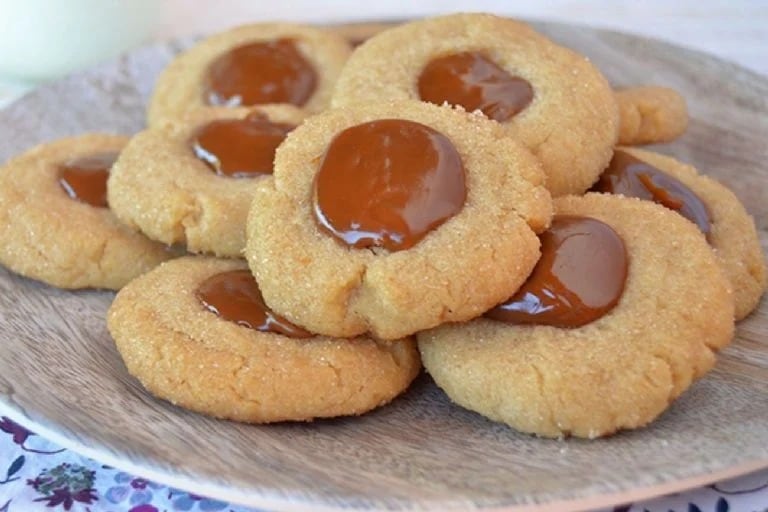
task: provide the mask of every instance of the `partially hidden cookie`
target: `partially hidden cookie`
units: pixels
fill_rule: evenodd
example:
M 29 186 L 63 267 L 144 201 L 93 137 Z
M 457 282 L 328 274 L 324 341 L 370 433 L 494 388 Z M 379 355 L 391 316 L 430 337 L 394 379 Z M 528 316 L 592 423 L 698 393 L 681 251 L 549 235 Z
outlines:
M 552 227 L 542 235 L 542 258 L 530 278 L 517 294 L 479 319 L 464 324 L 446 325 L 418 334 L 419 347 L 426 370 L 455 403 L 521 431 L 547 437 L 575 436 L 593 438 L 644 426 L 658 416 L 697 379 L 706 373 L 715 363 L 715 351 L 728 344 L 733 336 L 733 300 L 729 283 L 703 237 L 693 225 L 667 209 L 646 201 L 603 194 L 590 194 L 556 199 Z
M 688 115 L 686 102 L 684 97 L 674 89 L 658 86 L 639 86 L 619 89 L 615 91 L 616 98 L 619 108 L 620 120 L 619 138 L 618 143 L 622 145 L 636 145 L 666 142 L 676 139 L 686 131 L 688 124 Z
M 334 27 L 333 31 L 348 41 L 354 47 L 359 46 L 373 36 L 382 31 L 393 27 L 393 23 L 367 22 L 363 23 L 346 24 Z
M 254 423 L 285 421 L 306 421 L 315 418 L 361 414 L 390 401 L 406 388 L 419 371 L 420 363 L 413 338 L 384 343 L 367 338 L 336 339 L 312 335 L 275 315 L 264 304 L 254 280 L 243 261 L 196 257 L 185 257 L 165 264 L 131 283 L 119 292 L 108 312 L 108 328 L 128 369 L 152 394 L 182 407 L 216 417 Z
M 393 339 L 448 321 L 469 320 L 509 295 L 523 282 L 538 258 L 538 232 L 546 228 L 551 216 L 551 201 L 538 160 L 495 123 L 486 118 L 416 101 L 398 101 L 334 109 L 309 118 L 287 137 L 276 153 L 274 177 L 259 183 L 248 219 L 246 256 L 270 307 L 293 322 L 320 334 L 345 337 L 371 331 L 378 338 Z
M 711 178 L 701 174 L 693 167 L 668 156 L 635 148 L 619 147 L 616 151 L 610 165 L 592 190 L 621 194 L 654 201 L 676 211 L 697 225 L 707 238 L 734 290 L 736 321 L 746 317 L 758 304 L 767 284 L 765 259 L 753 220 L 737 197 L 728 188 Z
M 541 161 L 547 177 L 546 184 L 553 196 L 582 193 L 591 185 L 608 162 L 618 134 L 618 110 L 612 89 L 597 68 L 584 57 L 549 40 L 525 24 L 513 20 L 486 14 L 457 14 L 408 23 L 379 33 L 355 50 L 341 74 L 333 96 L 332 106 L 392 99 L 413 99 L 439 104 L 447 103 L 471 112 L 476 110 L 501 123 L 508 133 L 532 151 Z
M 167 121 L 177 120 L 189 111 L 208 106 L 234 107 L 273 104 L 290 104 L 314 113 L 328 107 L 335 82 L 351 50 L 349 43 L 342 37 L 326 30 L 309 26 L 281 23 L 263 23 L 242 26 L 208 37 L 174 59 L 158 78 L 148 109 L 148 126 L 158 126 Z
M 135 136 L 129 143 L 115 165 L 108 184 L 110 205 L 122 221 L 140 230 L 153 239 L 168 244 L 185 244 L 190 252 L 214 254 L 225 257 L 240 257 L 245 244 L 245 223 L 253 192 L 259 180 L 271 174 L 275 150 L 289 132 L 304 119 L 303 111 L 289 105 L 276 105 L 252 108 L 207 108 L 190 113 L 180 120 L 169 122 L 160 128 L 151 128 Z
M 134 278 L 175 255 L 167 247 L 152 241 L 120 223 L 107 206 L 106 185 L 108 172 L 129 138 L 115 135 L 89 134 L 42 144 L 7 162 L 0 170 L 0 262 L 16 273 L 62 288 L 99 288 L 118 289 Z

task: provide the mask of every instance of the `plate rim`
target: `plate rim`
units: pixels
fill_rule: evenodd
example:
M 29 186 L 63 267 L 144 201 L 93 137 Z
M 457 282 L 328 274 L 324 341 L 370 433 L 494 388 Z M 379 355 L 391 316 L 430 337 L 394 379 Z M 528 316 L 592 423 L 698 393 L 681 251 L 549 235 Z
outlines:
M 108 451 L 100 451 L 74 439 L 70 439 L 29 418 L 22 409 L 16 410 L 0 399 L 0 417 L 5 416 L 36 434 L 66 449 L 93 460 L 165 485 L 242 506 L 264 508 L 271 512 L 304 512 L 309 505 L 316 512 L 361 511 L 374 510 L 369 508 L 331 507 L 306 501 L 296 501 L 279 494 L 272 496 L 268 491 L 255 497 L 253 492 L 247 494 L 244 490 L 228 488 L 215 484 L 194 482 L 185 477 L 164 472 L 136 464 L 129 459 L 121 459 Z M 768 457 L 753 460 L 719 470 L 658 484 L 637 487 L 627 490 L 565 500 L 557 500 L 544 503 L 515 505 L 481 508 L 489 512 L 579 512 L 650 499 L 703 486 L 741 476 L 768 468 Z M 418 510 L 433 511 L 462 510 L 458 507 L 470 504 L 465 501 L 436 501 L 427 499 L 418 503 Z

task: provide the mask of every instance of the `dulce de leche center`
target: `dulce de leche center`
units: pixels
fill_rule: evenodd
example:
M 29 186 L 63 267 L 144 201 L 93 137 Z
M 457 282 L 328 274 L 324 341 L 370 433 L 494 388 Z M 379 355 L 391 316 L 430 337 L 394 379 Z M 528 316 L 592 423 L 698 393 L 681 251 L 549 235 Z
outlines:
M 313 201 L 315 219 L 320 229 L 343 244 L 356 248 L 383 248 L 391 252 L 410 248 L 461 210 L 467 197 L 465 168 L 460 155 L 449 138 L 429 126 L 408 120 L 396 119 L 382 119 L 349 127 L 335 136 L 328 147 L 315 179 Z

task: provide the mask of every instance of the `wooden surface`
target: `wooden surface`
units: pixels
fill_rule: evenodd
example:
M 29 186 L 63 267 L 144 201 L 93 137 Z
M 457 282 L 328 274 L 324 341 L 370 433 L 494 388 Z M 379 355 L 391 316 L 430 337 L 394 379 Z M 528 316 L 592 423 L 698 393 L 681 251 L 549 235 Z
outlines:
M 525 436 L 451 405 L 426 376 L 393 404 L 360 418 L 258 427 L 211 420 L 154 400 L 126 373 L 105 328 L 104 314 L 113 295 L 97 291 L 64 292 L 0 271 L 0 410 L 53 440 L 110 464 L 198 493 L 250 505 L 282 510 L 357 509 L 435 510 L 532 508 L 565 510 L 609 505 L 673 490 L 768 465 L 768 302 L 764 299 L 758 311 L 739 325 L 737 341 L 723 353 L 715 371 L 698 383 L 651 427 L 597 441 L 548 441 Z M 616 86 L 650 82 L 670 85 L 688 97 L 692 120 L 689 132 L 680 140 L 658 149 L 691 163 L 731 186 L 755 217 L 764 247 L 768 244 L 768 80 L 736 66 L 697 53 L 630 36 L 558 25 L 539 25 L 548 35 L 591 56 Z M 0 114 L 0 162 L 38 142 L 90 130 L 132 133 L 143 126 L 143 108 L 157 73 L 182 44 L 148 47 L 110 64 L 39 89 Z

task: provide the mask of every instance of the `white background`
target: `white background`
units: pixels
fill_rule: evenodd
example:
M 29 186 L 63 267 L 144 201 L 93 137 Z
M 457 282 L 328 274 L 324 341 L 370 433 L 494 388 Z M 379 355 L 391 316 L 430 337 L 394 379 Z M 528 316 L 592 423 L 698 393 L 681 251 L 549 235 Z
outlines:
M 342 0 L 0 0 L 0 106 L 40 81 L 106 59 L 133 45 L 185 35 L 208 33 L 235 25 L 258 21 L 282 20 L 319 23 L 404 18 L 459 11 L 486 11 L 530 19 L 549 20 L 607 28 L 653 37 L 704 51 L 741 64 L 768 76 L 768 0 L 547 0 L 424 0 L 420 1 Z M 19 68 L 37 68 L 37 75 L 20 76 Z
M 655 37 L 705 51 L 740 63 L 768 76 L 768 0 L 590 0 L 586 1 L 564 0 L 533 1 L 529 0 L 435 0 L 410 1 L 356 0 L 327 0 L 323 1 L 293 0 L 251 1 L 245 0 L 163 0 L 159 25 L 154 33 L 156 38 L 210 31 L 245 22 L 279 19 L 312 22 L 323 22 L 398 18 L 457 11 L 488 11 L 535 19 L 560 21 L 608 28 Z

